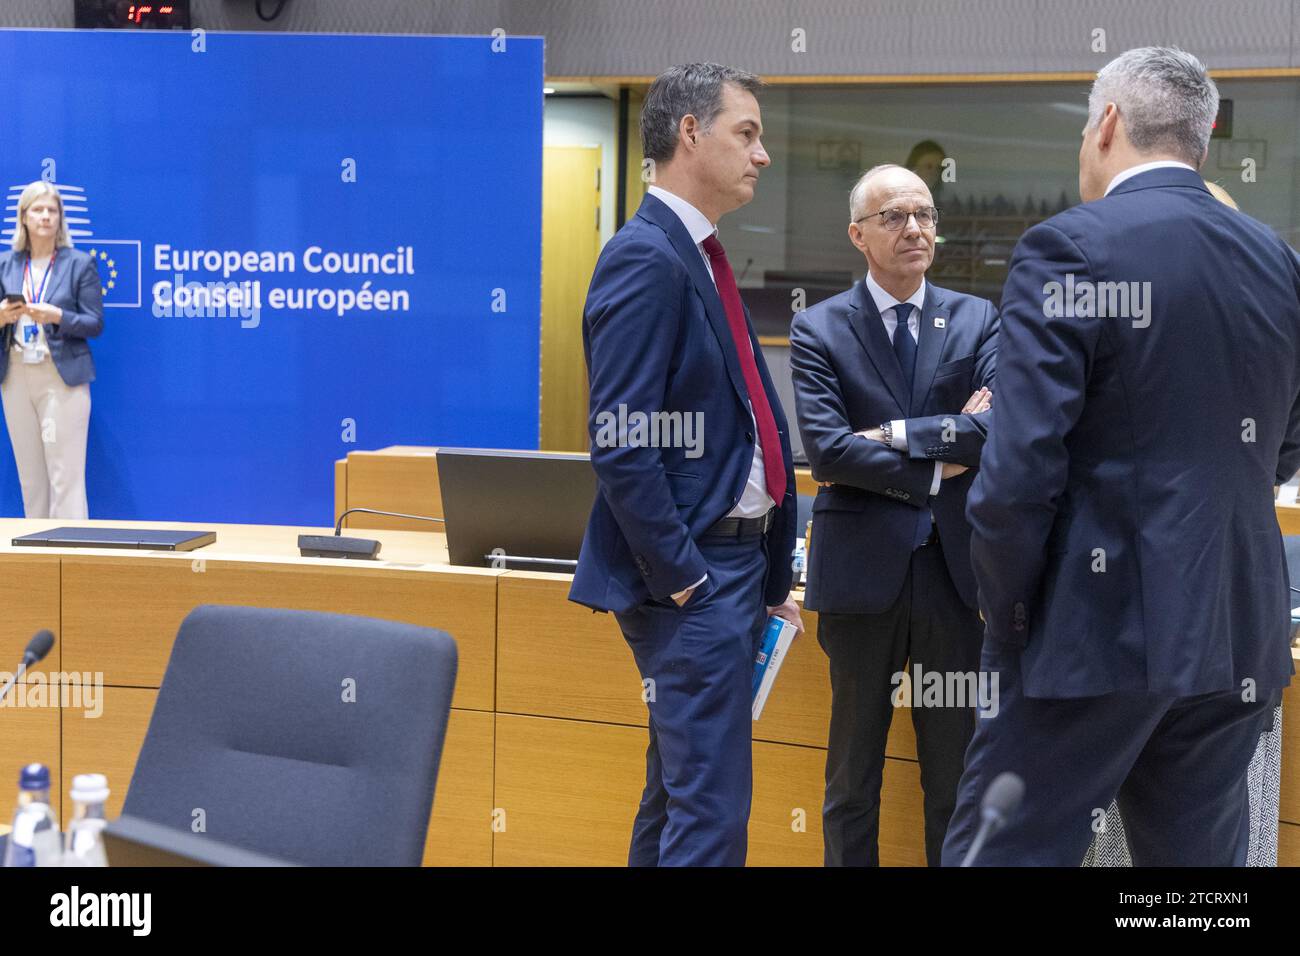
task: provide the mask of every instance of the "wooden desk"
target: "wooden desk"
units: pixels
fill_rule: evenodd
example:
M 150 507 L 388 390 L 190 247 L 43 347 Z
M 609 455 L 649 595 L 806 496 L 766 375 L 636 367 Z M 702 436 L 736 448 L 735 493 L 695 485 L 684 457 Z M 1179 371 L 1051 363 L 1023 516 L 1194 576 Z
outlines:
M 0 520 L 0 561 L 41 586 L 21 617 L 6 622 L 0 635 L 19 648 L 36 628 L 48 625 L 59 637 L 46 671 L 97 675 L 104 683 L 96 717 L 83 708 L 25 708 L 0 710 L 0 781 L 14 779 L 21 764 L 36 759 L 51 765 L 61 799 L 71 774 L 94 771 L 108 773 L 113 793 L 107 811 L 118 813 L 145 734 L 176 630 L 186 613 L 201 602 L 332 610 L 442 627 L 457 639 L 461 665 L 426 853 L 427 862 L 479 865 L 521 863 L 622 864 L 643 774 L 646 712 L 630 654 L 610 615 L 596 615 L 567 601 L 568 576 L 446 566 L 445 540 L 439 532 L 367 531 L 383 542 L 382 563 L 303 559 L 296 555 L 296 534 L 309 529 L 190 523 L 140 523 L 147 527 L 204 527 L 217 531 L 217 543 L 193 553 L 14 548 L 5 541 L 61 522 Z M 810 613 L 810 633 L 796 645 L 764 719 L 755 725 L 755 808 L 752 862 L 819 864 L 821 857 L 820 805 L 829 691 Z M 882 852 L 887 863 L 920 862 L 919 790 L 909 721 L 899 720 L 891 743 Z
M 16 780 L 20 765 L 37 759 L 50 765 L 61 803 L 74 773 L 107 772 L 112 790 L 108 814 L 119 813 L 180 621 L 198 604 L 218 603 L 331 611 L 384 618 L 444 629 L 456 639 L 459 655 L 458 677 L 426 849 L 427 863 L 490 865 L 496 645 L 496 579 L 502 571 L 449 567 L 445 562 L 445 539 L 439 534 L 393 531 L 376 532 L 384 562 L 303 559 L 297 555 L 296 535 L 313 529 L 196 523 L 131 523 L 143 527 L 212 529 L 218 541 L 193 553 L 14 548 L 11 538 L 67 522 L 0 519 L 0 561 L 12 575 L 36 584 L 35 595 L 0 625 L 6 647 L 21 648 L 34 629 L 48 626 L 59 639 L 42 672 L 85 675 L 85 687 L 102 686 L 102 701 L 94 708 L 17 707 L 0 710 L 0 783 Z
M 27 584 L 30 593 L 0 621 L 0 642 L 17 651 L 40 626 L 52 628 L 60 640 L 27 689 L 63 674 L 95 674 L 104 682 L 98 717 L 87 706 L 0 708 L 0 787 L 15 780 L 21 764 L 37 760 L 49 764 L 62 801 L 73 773 L 107 772 L 113 793 L 108 812 L 119 813 L 179 622 L 198 603 L 227 603 L 337 611 L 445 628 L 458 641 L 460 668 L 425 856 L 429 863 L 476 865 L 622 865 L 643 777 L 646 712 L 639 676 L 613 619 L 567 602 L 567 575 L 449 567 L 443 535 L 424 531 L 367 531 L 383 543 L 382 562 L 356 562 L 299 558 L 296 535 L 309 529 L 191 523 L 153 523 L 146 527 L 202 527 L 217 530 L 218 542 L 195 553 L 13 548 L 12 537 L 62 522 L 0 519 L 0 569 Z M 755 777 L 750 860 L 755 865 L 819 865 L 822 852 L 820 813 L 830 696 L 825 659 L 816 641 L 817 614 L 805 612 L 808 633 L 795 643 L 763 718 L 754 724 Z M 888 743 L 881 812 L 881 860 L 887 865 L 924 865 L 921 795 L 910 712 L 899 710 Z M 1285 698 L 1279 852 L 1283 864 L 1300 865 L 1300 702 L 1289 689 Z

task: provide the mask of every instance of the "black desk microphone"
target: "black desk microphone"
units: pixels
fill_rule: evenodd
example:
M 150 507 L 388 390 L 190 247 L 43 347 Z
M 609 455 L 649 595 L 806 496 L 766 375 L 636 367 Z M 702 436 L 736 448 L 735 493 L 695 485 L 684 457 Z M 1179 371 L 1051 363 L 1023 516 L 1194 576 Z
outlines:
M 0 692 L 0 702 L 2 702 L 28 668 L 44 659 L 52 648 L 55 641 L 53 633 L 47 629 L 42 629 L 31 638 L 25 650 L 19 667 L 14 675 Z
M 362 513 L 435 522 L 445 522 L 442 518 L 391 512 L 366 508 L 352 508 L 342 513 L 337 521 L 334 535 L 299 535 L 298 542 L 301 556 L 348 559 L 373 560 L 377 558 L 382 544 L 378 540 L 340 536 L 344 520 L 349 514 Z

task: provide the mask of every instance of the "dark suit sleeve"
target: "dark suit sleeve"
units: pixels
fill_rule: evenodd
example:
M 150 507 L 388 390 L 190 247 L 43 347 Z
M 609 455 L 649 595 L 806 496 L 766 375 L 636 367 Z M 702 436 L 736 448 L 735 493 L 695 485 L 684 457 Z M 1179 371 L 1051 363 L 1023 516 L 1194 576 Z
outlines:
M 1285 436 L 1279 451 L 1277 468 L 1275 478 L 1275 484 L 1284 484 L 1292 478 L 1300 468 L 1300 394 L 1297 394 L 1290 413 Z M 1288 246 L 1287 248 L 1293 271 L 1293 285 L 1300 298 L 1300 256 Z
M 920 507 L 925 506 L 934 474 L 934 463 L 911 460 L 879 442 L 856 435 L 848 417 L 837 373 L 814 326 L 805 313 L 799 313 L 792 323 L 790 337 L 790 357 L 798 421 L 804 448 L 815 479 L 860 488 Z
M 971 468 L 978 467 L 991 419 L 989 412 L 976 415 L 954 413 L 906 419 L 908 456 L 915 459 L 936 460 L 964 465 Z M 999 319 L 997 311 L 991 302 L 987 303 L 973 370 L 971 393 L 984 386 L 992 389 L 996 366 L 997 337 Z
M 693 585 L 707 574 L 707 567 L 674 502 L 658 448 L 623 442 L 604 448 L 598 440 L 597 416 L 604 411 L 617 414 L 619 406 L 649 415 L 664 409 L 668 377 L 678 339 L 686 284 L 685 269 L 664 250 L 644 242 L 621 242 L 600 259 L 589 292 L 586 307 L 589 357 L 591 461 L 602 491 L 652 596 L 661 600 Z
M 60 334 L 64 337 L 92 338 L 99 335 L 103 329 L 103 312 L 101 279 L 93 260 L 81 260 L 79 269 L 74 269 L 71 278 L 76 306 L 72 309 L 63 309 L 61 320 L 59 324 Z
M 1088 372 L 1100 333 L 1101 320 L 1047 315 L 1044 286 L 1073 274 L 1076 282 L 1091 281 L 1089 264 L 1074 242 L 1053 226 L 1044 223 L 1028 231 L 1019 242 L 1011 264 L 1003 298 L 997 362 L 996 426 L 990 429 L 967 509 L 972 528 L 971 554 L 988 635 L 993 640 L 1023 645 L 1046 564 L 1046 545 L 1066 483 L 1069 461 L 1065 440 L 1083 411 Z
M 1289 415 L 1286 436 L 1279 452 L 1277 469 L 1274 482 L 1277 485 L 1285 484 L 1300 471 L 1300 395 L 1298 395 Z

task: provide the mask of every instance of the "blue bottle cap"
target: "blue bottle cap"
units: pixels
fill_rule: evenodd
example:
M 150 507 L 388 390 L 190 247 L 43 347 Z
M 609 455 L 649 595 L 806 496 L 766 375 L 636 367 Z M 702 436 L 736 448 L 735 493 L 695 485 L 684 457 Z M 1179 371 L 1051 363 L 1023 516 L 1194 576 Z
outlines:
M 20 776 L 20 789 L 27 790 L 48 790 L 50 786 L 50 776 L 48 767 L 37 762 L 23 767 Z

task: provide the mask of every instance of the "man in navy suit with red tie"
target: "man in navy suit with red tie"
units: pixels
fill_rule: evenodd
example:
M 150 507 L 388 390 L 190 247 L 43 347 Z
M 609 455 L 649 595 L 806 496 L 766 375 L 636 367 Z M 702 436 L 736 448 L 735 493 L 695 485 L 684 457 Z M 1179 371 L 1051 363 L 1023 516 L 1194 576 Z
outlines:
M 716 64 L 694 64 L 668 69 L 650 86 L 640 119 L 644 154 L 653 164 L 652 186 L 637 213 L 604 248 L 597 265 L 584 310 L 584 342 L 590 387 L 591 458 L 599 487 L 569 598 L 600 611 L 613 611 L 642 677 L 650 717 L 646 783 L 630 842 L 629 865 L 744 865 L 751 794 L 751 682 L 754 659 L 769 613 L 803 624 L 790 594 L 797 508 L 788 426 L 716 229 L 719 218 L 751 201 L 760 170 L 771 163 L 762 145 L 756 76 Z

